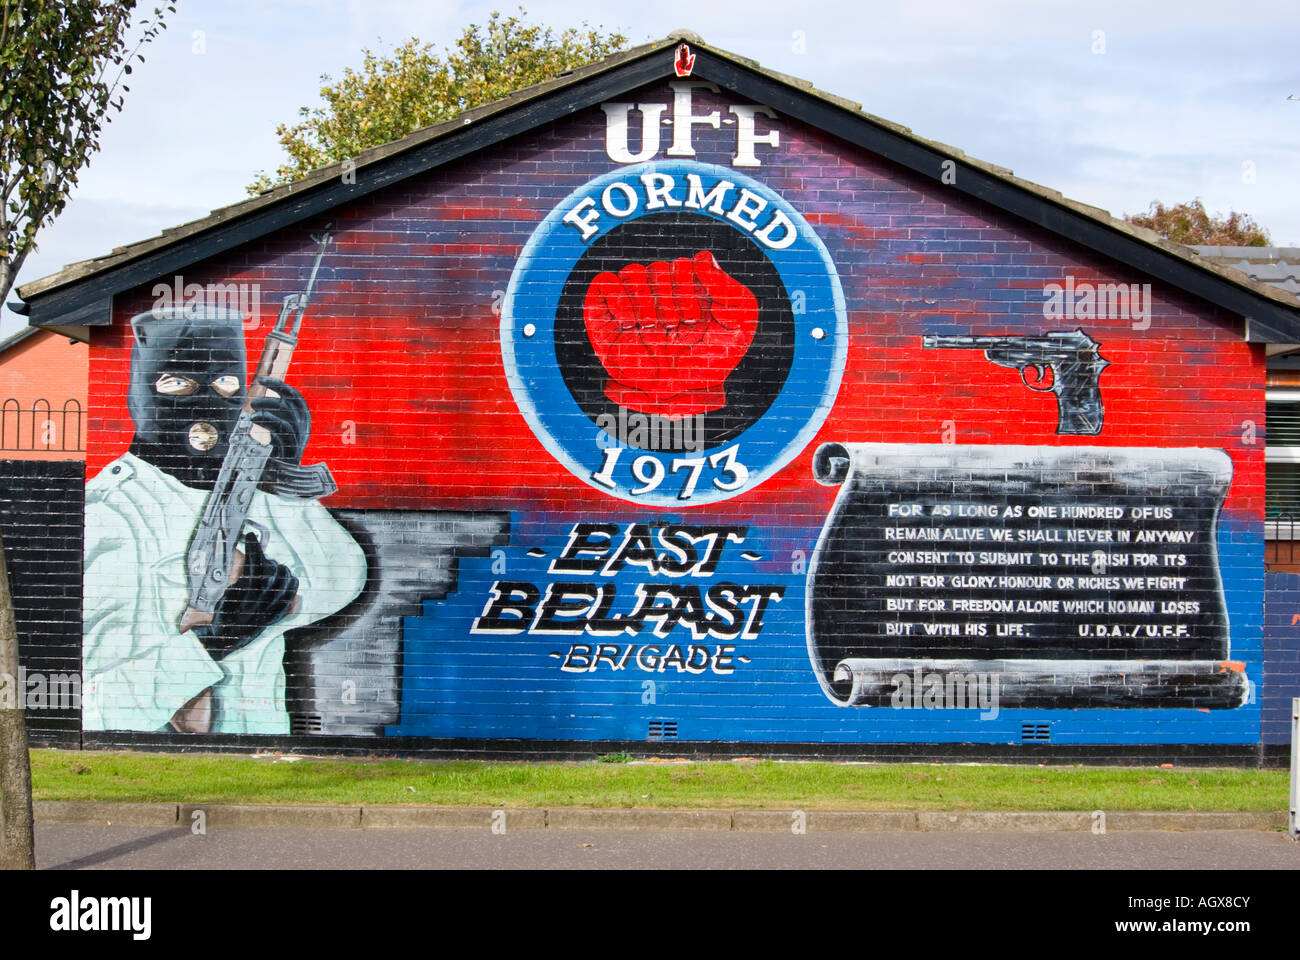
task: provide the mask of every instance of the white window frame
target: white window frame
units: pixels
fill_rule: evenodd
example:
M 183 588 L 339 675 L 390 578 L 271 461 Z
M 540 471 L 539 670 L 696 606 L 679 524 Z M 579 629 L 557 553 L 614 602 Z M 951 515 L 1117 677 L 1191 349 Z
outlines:
M 1275 446 L 1268 443 L 1268 435 L 1266 431 L 1265 458 L 1266 463 L 1300 464 L 1300 446 Z M 1292 403 L 1300 405 L 1300 388 L 1274 388 L 1266 390 L 1265 398 L 1267 403 Z M 1283 539 L 1277 522 L 1265 521 L 1265 537 L 1269 540 Z M 1300 531 L 1300 515 L 1294 523 L 1285 525 L 1288 538 L 1294 538 Z

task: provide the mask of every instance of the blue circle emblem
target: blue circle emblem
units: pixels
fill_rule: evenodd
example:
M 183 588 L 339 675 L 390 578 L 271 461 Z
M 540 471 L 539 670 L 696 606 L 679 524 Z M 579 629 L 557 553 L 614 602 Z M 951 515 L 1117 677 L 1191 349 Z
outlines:
M 837 396 L 847 353 L 847 323 L 843 292 L 828 250 L 801 215 L 772 189 L 732 169 L 690 161 L 654 161 L 620 168 L 573 191 L 534 231 L 515 266 L 502 310 L 501 337 L 505 370 L 518 407 L 546 449 L 585 483 L 609 495 L 638 504 L 679 508 L 725 500 L 755 488 L 797 456 L 816 434 Z

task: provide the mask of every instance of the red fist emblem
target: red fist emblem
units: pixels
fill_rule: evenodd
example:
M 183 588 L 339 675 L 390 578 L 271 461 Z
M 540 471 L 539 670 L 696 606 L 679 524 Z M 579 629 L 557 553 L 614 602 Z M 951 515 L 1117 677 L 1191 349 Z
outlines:
M 608 375 L 604 393 L 613 403 L 647 414 L 674 419 L 722 408 L 726 403 L 724 380 L 737 366 L 753 340 L 758 320 L 758 300 L 749 289 L 726 273 L 708 250 L 688 258 L 624 266 L 618 273 L 602 272 L 592 281 L 584 298 L 583 315 L 588 336 Z

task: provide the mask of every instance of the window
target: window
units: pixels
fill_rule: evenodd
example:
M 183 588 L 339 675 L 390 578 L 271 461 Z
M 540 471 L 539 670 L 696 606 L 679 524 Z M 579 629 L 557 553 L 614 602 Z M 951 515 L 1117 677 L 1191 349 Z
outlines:
M 1295 540 L 1300 537 L 1300 389 L 1269 389 L 1266 393 L 1266 537 L 1273 539 Z

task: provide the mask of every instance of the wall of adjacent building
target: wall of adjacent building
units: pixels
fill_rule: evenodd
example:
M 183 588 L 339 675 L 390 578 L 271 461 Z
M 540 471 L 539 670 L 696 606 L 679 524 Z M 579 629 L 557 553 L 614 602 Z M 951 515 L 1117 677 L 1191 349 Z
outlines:
M 22 698 L 30 741 L 37 745 L 77 746 L 80 742 L 83 502 L 84 465 L 79 461 L 0 460 L 0 523 L 19 643 L 21 676 L 0 679 L 0 696 Z
M 42 329 L 0 353 L 0 456 L 10 459 L 58 460 L 70 459 L 83 460 L 85 448 L 88 360 L 88 344 Z

